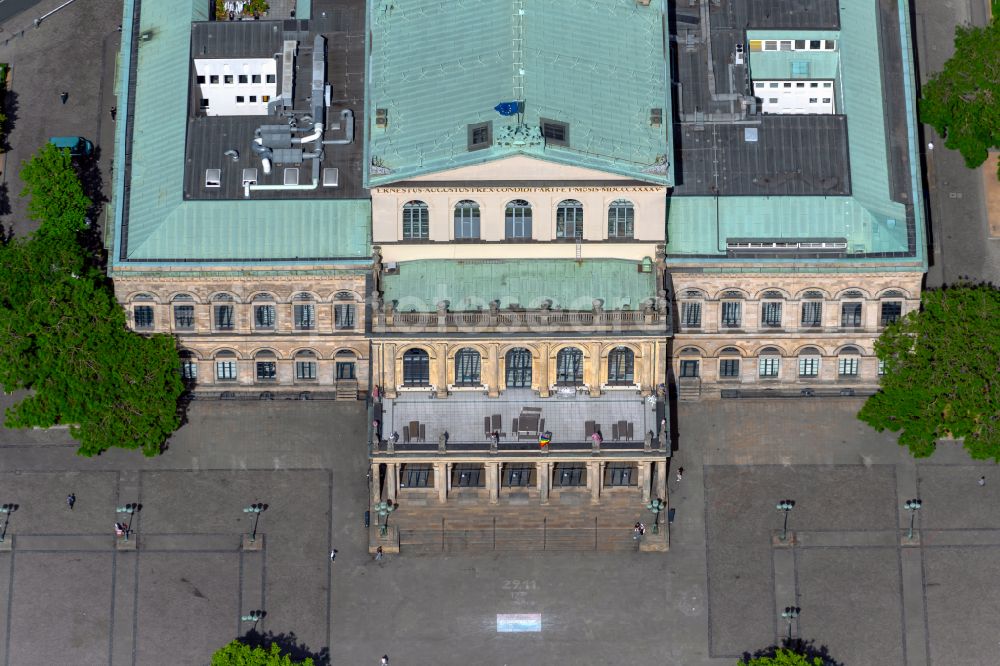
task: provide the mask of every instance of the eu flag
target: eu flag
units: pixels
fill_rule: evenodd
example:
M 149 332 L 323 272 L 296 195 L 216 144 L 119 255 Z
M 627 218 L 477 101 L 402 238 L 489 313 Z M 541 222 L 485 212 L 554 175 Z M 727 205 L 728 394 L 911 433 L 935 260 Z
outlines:
M 502 116 L 511 116 L 520 112 L 522 103 L 518 101 L 512 101 L 508 102 L 502 102 L 493 108 Z

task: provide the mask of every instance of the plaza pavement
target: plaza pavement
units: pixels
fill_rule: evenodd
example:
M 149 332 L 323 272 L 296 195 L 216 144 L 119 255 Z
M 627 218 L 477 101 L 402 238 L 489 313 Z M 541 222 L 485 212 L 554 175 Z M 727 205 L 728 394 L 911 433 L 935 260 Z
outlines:
M 670 474 L 671 500 L 676 512 L 668 554 L 544 552 L 389 556 L 376 564 L 366 552 L 365 414 L 360 404 L 313 401 L 196 402 L 164 456 L 147 460 L 135 452 L 113 451 L 92 460 L 76 457 L 65 431 L 0 431 L 0 501 L 20 504 L 9 525 L 14 548 L 0 557 L 0 664 L 203 664 L 214 649 L 251 628 L 239 616 L 257 608 L 268 611 L 258 630 L 283 635 L 325 664 L 374 664 L 386 652 L 395 664 L 647 664 L 732 666 L 740 654 L 775 644 L 789 628 L 778 615 L 785 605 L 803 608 L 793 632 L 844 664 L 974 666 L 996 663 L 1000 536 L 1000 476 L 993 465 L 971 463 L 957 445 L 947 444 L 931 459 L 916 465 L 888 434 L 875 433 L 853 418 L 859 400 L 798 400 L 685 403 L 678 408 L 679 440 L 672 465 L 686 468 L 680 483 Z M 133 500 L 143 505 L 135 520 L 138 551 L 116 551 L 113 546 L 114 506 Z M 240 536 L 252 527 L 241 508 L 255 501 L 270 504 L 260 521 L 263 551 L 240 551 Z M 791 548 L 774 547 L 771 535 L 782 526 L 774 502 L 787 497 L 797 501 L 789 521 L 797 543 Z M 497 633 L 498 613 L 540 614 L 541 632 Z M 909 523 L 901 501 L 919 496 L 925 504 L 918 519 L 920 547 L 903 547 L 899 537 Z M 68 492 L 78 495 L 74 512 L 63 503 Z

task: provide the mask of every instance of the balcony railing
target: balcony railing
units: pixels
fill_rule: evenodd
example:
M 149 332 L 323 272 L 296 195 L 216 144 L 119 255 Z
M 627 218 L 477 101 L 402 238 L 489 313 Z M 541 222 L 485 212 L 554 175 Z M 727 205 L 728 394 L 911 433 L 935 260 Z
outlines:
M 553 309 L 469 311 L 452 312 L 440 309 L 436 312 L 399 312 L 388 306 L 374 309 L 373 330 L 377 333 L 409 333 L 528 332 L 542 330 L 572 330 L 580 332 L 628 331 L 668 334 L 671 320 L 668 309 L 664 306 L 657 308 L 649 306 L 640 310 L 590 311 L 570 311 Z

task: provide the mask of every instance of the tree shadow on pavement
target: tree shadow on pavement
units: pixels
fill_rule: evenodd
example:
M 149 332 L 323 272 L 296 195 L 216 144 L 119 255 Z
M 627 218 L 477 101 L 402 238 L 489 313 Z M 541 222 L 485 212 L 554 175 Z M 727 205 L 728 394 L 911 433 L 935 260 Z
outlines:
M 746 652 L 741 656 L 741 661 L 745 662 L 762 657 L 774 658 L 776 653 L 780 649 L 790 650 L 806 657 L 810 663 L 816 658 L 820 659 L 823 666 L 844 666 L 843 662 L 837 661 L 830 656 L 827 646 L 816 646 L 814 640 L 805 640 L 797 639 L 783 639 L 780 645 L 775 645 L 752 653 Z
M 269 649 L 271 645 L 275 644 L 294 661 L 300 661 L 310 657 L 314 662 L 315 666 L 331 666 L 329 648 L 323 648 L 318 651 L 312 651 L 304 643 L 300 642 L 294 632 L 282 633 L 275 633 L 271 632 L 261 633 L 251 629 L 240 641 L 253 647 L 260 647 L 264 649 Z

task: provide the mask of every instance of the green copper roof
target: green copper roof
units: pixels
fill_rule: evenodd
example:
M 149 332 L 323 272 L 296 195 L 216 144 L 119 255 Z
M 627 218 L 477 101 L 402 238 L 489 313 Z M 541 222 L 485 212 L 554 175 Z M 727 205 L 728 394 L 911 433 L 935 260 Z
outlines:
M 794 31 L 764 30 L 748 31 L 748 39 L 837 39 L 837 53 L 755 52 L 749 55 L 753 79 L 790 78 L 792 60 L 810 60 L 810 78 L 837 78 L 838 110 L 847 116 L 852 193 L 850 197 L 718 197 L 672 197 L 668 204 L 668 251 L 670 255 L 724 254 L 726 238 L 796 239 L 801 238 L 847 238 L 849 252 L 880 253 L 908 253 L 906 206 L 893 200 L 890 188 L 881 57 L 901 59 L 911 169 L 910 186 L 915 198 L 915 259 L 924 260 L 923 222 L 919 186 L 913 165 L 920 165 L 916 149 L 911 41 L 907 0 L 897 0 L 903 54 L 881 53 L 877 3 L 860 2 L 842 3 L 840 10 L 841 31 Z
M 367 103 L 369 159 L 377 166 L 368 177 L 373 186 L 432 172 L 485 162 L 515 153 L 527 153 L 560 163 L 597 169 L 659 183 L 671 183 L 667 130 L 671 116 L 667 78 L 668 65 L 663 0 L 653 0 L 647 7 L 630 0 L 589 0 L 582 2 L 527 0 L 476 2 L 465 0 L 369 0 L 370 66 Z M 537 133 L 541 117 L 569 124 L 569 147 L 545 146 Z M 491 148 L 468 151 L 468 125 L 492 120 L 495 139 Z M 500 116 L 493 108 L 501 102 L 524 100 L 524 118 Z M 501 135 L 522 123 L 528 137 L 524 143 L 502 145 Z M 662 125 L 650 125 L 650 110 L 662 109 Z M 386 127 L 376 126 L 376 109 L 386 110 Z
M 125 170 L 117 167 L 114 172 L 115 246 L 111 265 L 130 262 L 219 261 L 270 261 L 318 258 L 370 258 L 370 202 L 366 200 L 278 200 L 184 201 L 183 192 L 190 63 L 191 21 L 207 20 L 210 3 L 199 0 L 179 0 L 172 2 L 142 2 L 138 33 L 150 35 L 148 39 L 139 39 L 137 49 L 133 50 L 133 32 L 124 29 L 118 85 L 119 107 L 134 103 L 131 124 L 131 177 L 128 186 L 128 210 L 125 216 Z M 115 165 L 126 165 L 125 148 L 128 128 L 120 116 L 116 129 Z M 128 26 L 139 7 L 135 0 L 126 0 L 123 24 Z M 130 68 L 133 53 L 137 57 L 135 72 Z M 134 102 L 125 98 L 133 90 Z
M 544 299 L 551 299 L 553 306 L 571 310 L 591 310 L 594 299 L 601 299 L 605 310 L 639 309 L 644 300 L 656 297 L 655 273 L 640 273 L 636 262 L 621 260 L 530 260 L 422 260 L 400 263 L 398 274 L 385 276 L 383 280 L 385 302 L 395 302 L 399 311 L 432 312 L 440 301 L 448 300 L 450 309 L 456 311 L 488 308 L 491 301 L 499 300 L 501 309 L 513 304 L 528 308 L 538 307 Z

